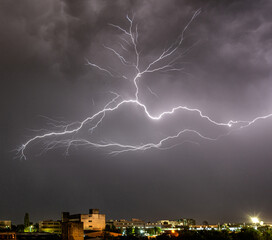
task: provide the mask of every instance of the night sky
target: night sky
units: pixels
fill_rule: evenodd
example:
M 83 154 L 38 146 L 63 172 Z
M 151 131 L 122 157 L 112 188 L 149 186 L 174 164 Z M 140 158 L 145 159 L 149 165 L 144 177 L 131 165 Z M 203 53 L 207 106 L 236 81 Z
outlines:
M 31 138 L 52 128 L 52 119 L 69 123 L 82 120 L 100 110 L 113 98 L 111 91 L 117 92 L 125 99 L 133 98 L 135 90 L 130 79 L 114 78 L 86 64 L 86 59 L 132 77 L 135 72 L 123 66 L 113 54 L 105 49 L 103 45 L 114 47 L 120 50 L 121 32 L 108 24 L 115 24 L 127 29 L 129 25 L 125 15 L 135 16 L 134 20 L 138 25 L 141 66 L 160 55 L 163 50 L 176 40 L 196 10 L 201 9 L 201 13 L 190 25 L 186 31 L 184 41 L 179 50 L 185 53 L 178 63 L 185 70 L 147 74 L 140 83 L 140 97 L 153 114 L 157 114 L 179 104 L 198 109 L 218 122 L 227 122 L 231 120 L 249 120 L 272 113 L 272 2 L 268 0 L 201 0 L 146 0 L 142 1 L 108 0 L 64 1 L 58 0 L 14 1 L 0 0 L 0 76 L 1 82 L 0 187 L 0 220 L 8 219 L 17 224 L 23 222 L 25 212 L 29 213 L 31 221 L 61 218 L 61 212 L 88 213 L 88 208 L 99 208 L 107 219 L 123 219 L 138 218 L 148 221 L 164 219 L 194 218 L 199 223 L 205 220 L 210 223 L 247 222 L 250 215 L 258 215 L 262 220 L 272 222 L 272 143 L 272 117 L 257 122 L 216 141 L 206 141 L 190 133 L 172 141 L 167 147 L 177 145 L 167 150 L 154 149 L 110 155 L 108 149 L 72 146 L 67 155 L 64 147 L 43 151 L 45 145 L 52 138 L 33 142 L 25 151 L 26 159 L 20 159 L 14 150 Z M 217 127 L 200 118 L 198 114 L 182 112 L 155 122 L 147 118 L 139 107 L 131 105 L 122 107 L 112 114 L 108 114 L 93 137 L 98 141 L 115 141 L 127 144 L 141 144 L 151 141 L 155 142 L 186 127 L 193 128 L 210 137 L 226 134 L 226 128 Z M 195 141 L 199 144 L 187 142 L 178 145 L 185 140 Z

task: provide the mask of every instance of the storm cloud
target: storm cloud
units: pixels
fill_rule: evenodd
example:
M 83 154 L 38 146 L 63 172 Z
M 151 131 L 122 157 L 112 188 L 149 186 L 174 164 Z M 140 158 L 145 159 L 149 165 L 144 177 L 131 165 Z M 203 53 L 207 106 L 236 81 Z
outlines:
M 119 1 L 94 0 L 84 1 L 23 1 L 15 2 L 3 0 L 0 4 L 0 42 L 1 116 L 0 174 L 1 190 L 0 219 L 10 219 L 16 223 L 21 223 L 25 212 L 29 212 L 32 221 L 47 219 L 59 219 L 61 211 L 86 212 L 90 208 L 100 208 L 107 218 L 140 218 L 146 220 L 187 218 L 195 218 L 200 224 L 204 219 L 211 223 L 235 221 L 246 222 L 249 214 L 258 214 L 266 221 L 271 221 L 271 195 L 272 170 L 271 134 L 272 119 L 260 120 L 250 127 L 234 133 L 215 142 L 201 141 L 199 145 L 186 144 L 164 151 L 154 150 L 121 154 L 114 157 L 94 148 L 74 148 L 67 157 L 63 149 L 52 150 L 40 155 L 43 142 L 36 141 L 27 152 L 27 160 L 14 159 L 16 154 L 13 150 L 35 135 L 37 129 L 50 129 L 49 121 L 42 116 L 69 122 L 80 121 L 103 107 L 112 97 L 109 91 L 117 92 L 125 98 L 133 96 L 135 90 L 131 82 L 120 78 L 114 78 L 86 65 L 86 59 L 134 75 L 128 70 L 123 68 L 103 46 L 117 46 L 121 33 L 108 24 L 112 23 L 127 28 L 126 14 L 135 16 L 139 32 L 139 45 L 142 65 L 160 55 L 162 50 L 175 41 L 195 11 L 201 8 L 201 14 L 190 24 L 180 50 L 186 52 L 180 62 L 185 71 L 147 75 L 140 85 L 141 97 L 154 114 L 179 104 L 198 108 L 217 121 L 240 120 L 249 120 L 272 112 L 272 67 L 272 19 L 271 12 L 272 4 L 269 0 L 253 1 L 198 0 L 190 1 L 171 0 Z M 206 123 L 202 123 L 196 116 L 179 113 L 173 118 L 156 125 L 144 118 L 142 112 L 135 107 L 125 107 L 116 114 L 107 116 L 98 134 L 101 140 L 129 141 L 139 144 L 152 138 L 159 139 L 186 124 L 193 124 L 206 134 L 215 136 L 219 130 L 214 130 Z M 148 86 L 158 97 L 149 93 Z

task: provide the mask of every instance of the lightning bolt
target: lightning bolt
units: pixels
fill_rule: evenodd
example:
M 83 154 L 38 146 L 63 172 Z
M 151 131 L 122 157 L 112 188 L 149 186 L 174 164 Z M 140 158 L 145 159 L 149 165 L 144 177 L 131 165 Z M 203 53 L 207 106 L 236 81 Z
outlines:
M 128 30 L 122 27 L 114 24 L 108 24 L 122 34 L 120 38 L 122 42 L 118 44 L 121 48 L 120 50 L 104 45 L 104 48 L 116 57 L 122 65 L 135 69 L 135 76 L 131 79 L 123 74 L 114 72 L 106 67 L 98 65 L 86 58 L 86 64 L 113 78 L 123 78 L 131 81 L 135 90 L 134 96 L 128 99 L 124 99 L 119 94 L 112 92 L 114 96 L 102 109 L 81 121 L 65 124 L 62 121 L 59 125 L 57 121 L 52 120 L 52 124 L 58 131 L 47 131 L 46 133 L 34 136 L 20 146 L 17 150 L 19 157 L 26 159 L 25 151 L 29 146 L 35 142 L 42 141 L 44 145 L 43 152 L 59 147 L 65 147 L 67 155 L 71 146 L 90 146 L 95 148 L 110 149 L 110 154 L 116 154 L 134 151 L 144 151 L 152 148 L 161 150 L 168 149 L 186 143 L 190 143 L 199 144 L 195 141 L 185 140 L 177 144 L 171 144 L 171 140 L 176 139 L 186 134 L 190 134 L 203 140 L 215 141 L 224 136 L 228 135 L 234 131 L 248 127 L 258 121 L 272 117 L 272 113 L 264 116 L 259 116 L 250 121 L 238 120 L 230 120 L 226 122 L 219 122 L 202 112 L 200 109 L 188 107 L 184 105 L 179 105 L 168 110 L 155 115 L 150 112 L 147 106 L 143 103 L 139 97 L 140 88 L 139 83 L 144 75 L 151 74 L 157 72 L 182 71 L 183 68 L 176 67 L 176 62 L 184 55 L 179 50 L 184 40 L 185 34 L 189 26 L 200 13 L 202 11 L 196 10 L 183 29 L 178 38 L 167 48 L 162 51 L 160 55 L 143 67 L 140 67 L 140 52 L 138 49 L 138 26 L 134 24 L 134 17 L 130 18 L 127 14 L 126 19 L 129 25 Z M 90 138 L 95 130 L 97 130 L 107 114 L 108 114 L 126 105 L 132 105 L 140 107 L 145 116 L 152 121 L 159 121 L 169 115 L 173 115 L 179 111 L 189 112 L 197 114 L 199 118 L 217 127 L 224 128 L 227 133 L 214 137 L 205 136 L 198 131 L 193 129 L 184 129 L 178 130 L 176 134 L 167 136 L 156 142 L 151 142 L 143 144 L 135 145 L 124 144 L 116 142 L 98 142 L 93 139 L 91 140 L 77 137 L 76 134 L 90 123 L 89 134 Z M 128 53 L 128 49 L 133 49 L 134 57 L 133 61 L 128 60 L 125 56 L 121 54 L 122 50 Z M 150 93 L 158 97 L 148 86 Z M 170 141 L 170 146 L 166 145 Z M 57 139 L 60 137 L 64 139 Z

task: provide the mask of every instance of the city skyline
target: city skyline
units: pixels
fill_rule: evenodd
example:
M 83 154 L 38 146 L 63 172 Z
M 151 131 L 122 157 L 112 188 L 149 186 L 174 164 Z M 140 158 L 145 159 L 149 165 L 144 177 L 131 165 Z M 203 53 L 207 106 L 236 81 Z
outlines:
M 60 212 L 58 218 L 54 219 L 46 219 L 40 216 L 38 221 L 35 222 L 31 221 L 31 217 L 29 213 L 25 213 L 24 216 L 23 221 L 15 222 L 5 219 L 6 220 L 0 219 L 0 226 L 3 228 L 11 228 L 12 225 L 24 225 L 29 232 L 29 227 L 33 227 L 37 224 L 42 225 L 50 225 L 50 222 L 64 222 L 71 221 L 82 222 L 85 230 L 94 230 L 90 228 L 89 222 L 94 222 L 100 228 L 95 231 L 100 231 L 104 230 L 105 226 L 110 224 L 115 223 L 117 227 L 121 228 L 125 227 L 123 223 L 126 222 L 128 226 L 133 225 L 135 226 L 140 225 L 145 225 L 148 227 L 159 225 L 180 225 L 186 226 L 188 225 L 195 226 L 232 225 L 261 225 L 259 226 L 266 225 L 271 226 L 271 222 L 264 221 L 259 215 L 249 215 L 240 222 L 228 221 L 230 222 L 209 222 L 205 220 L 201 222 L 197 222 L 193 219 L 188 217 L 170 218 L 169 219 L 163 218 L 154 219 L 151 221 L 146 215 L 144 219 L 139 219 L 132 216 L 128 218 L 113 219 L 108 217 L 99 209 L 90 209 L 88 214 L 86 210 L 80 213 L 78 212 Z
M 271 125 L 272 75 L 271 29 L 272 21 L 269 12 L 272 6 L 268 0 L 263 0 L 259 3 L 251 1 L 186 1 L 115 1 L 86 1 L 79 3 L 60 1 L 12 3 L 8 1 L 1 2 L 1 19 L 0 28 L 3 35 L 0 46 L 3 56 L 1 61 L 2 97 L 0 178 L 2 185 L 0 218 L 9 219 L 16 223 L 27 211 L 36 223 L 41 215 L 46 219 L 56 219 L 58 212 L 82 212 L 92 206 L 99 208 L 111 219 L 131 218 L 170 219 L 191 218 L 200 223 L 205 220 L 212 223 L 241 222 L 249 216 L 258 216 L 271 223 L 271 203 L 272 193 L 268 190 L 272 179 Z M 78 122 L 94 115 L 105 107 L 114 106 L 115 101 L 134 101 L 135 105 L 120 108 L 102 116 L 98 131 L 91 132 L 97 122 L 92 122 L 81 132 L 68 138 L 34 138 L 76 127 Z M 158 70 L 167 70 L 144 76 L 145 71 L 138 71 L 140 81 L 134 71 L 127 67 L 123 56 L 139 55 L 140 63 L 132 65 L 136 70 L 148 65 L 170 46 L 175 50 L 181 35 L 183 40 L 169 68 L 165 64 Z M 167 116 L 161 121 L 154 122 L 154 117 L 177 106 L 183 110 Z M 149 145 L 171 137 L 171 142 L 157 148 Z M 131 150 L 122 154 L 116 146 L 108 151 L 103 144 L 122 144 L 121 151 Z M 85 146 L 91 135 L 97 145 Z M 124 34 L 130 36 L 132 43 L 125 43 Z M 130 35 L 126 31 L 131 25 L 135 31 Z M 138 50 L 133 51 L 133 42 L 136 38 Z M 115 49 L 123 50 L 124 55 L 116 54 Z

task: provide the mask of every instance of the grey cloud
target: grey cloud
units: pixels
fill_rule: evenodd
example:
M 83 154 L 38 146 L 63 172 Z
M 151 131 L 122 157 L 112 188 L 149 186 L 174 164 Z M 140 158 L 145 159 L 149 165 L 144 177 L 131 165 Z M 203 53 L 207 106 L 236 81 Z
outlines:
M 193 217 L 199 222 L 206 220 L 210 222 L 245 221 L 249 212 L 259 211 L 265 219 L 270 220 L 271 194 L 266 188 L 271 182 L 271 120 L 260 121 L 255 125 L 214 142 L 201 141 L 199 145 L 185 144 L 163 152 L 153 150 L 143 153 L 138 152 L 111 156 L 96 149 L 77 148 L 71 151 L 69 156 L 63 156 L 63 149 L 52 150 L 42 155 L 35 155 L 41 151 L 41 141 L 29 149 L 27 161 L 12 160 L 15 153 L 11 151 L 35 133 L 29 129 L 48 128 L 47 121 L 36 116 L 41 115 L 68 121 L 81 120 L 103 106 L 110 98 L 109 90 L 113 90 L 125 97 L 133 96 L 134 89 L 130 82 L 120 78 L 112 79 L 107 75 L 85 65 L 85 58 L 119 70 L 132 77 L 132 72 L 122 67 L 117 59 L 103 48 L 103 44 L 118 48 L 121 33 L 107 24 L 112 23 L 127 27 L 126 14 L 134 15 L 139 29 L 139 45 L 143 64 L 159 55 L 163 49 L 175 41 L 195 10 L 201 8 L 202 12 L 188 29 L 182 50 L 192 47 L 181 60 L 185 72 L 165 73 L 145 76 L 141 88 L 141 96 L 152 111 L 157 112 L 178 104 L 201 108 L 207 114 L 219 121 L 226 121 L 233 118 L 251 119 L 257 115 L 271 111 L 271 33 L 271 2 L 267 0 L 257 1 L 204 1 L 200 0 L 188 1 L 173 0 L 117 1 L 87 1 L 0 1 L 0 37 L 1 116 L 1 138 L 0 182 L 4 183 L 1 194 L 0 218 L 11 219 L 18 223 L 22 222 L 24 212 L 30 212 L 33 221 L 49 218 L 60 218 L 60 211 L 83 212 L 92 207 L 99 207 L 110 218 L 127 218 L 134 217 L 151 219 L 166 218 Z M 127 107 L 114 114 L 108 115 L 96 136 L 102 140 L 118 140 L 139 143 L 152 139 L 156 140 L 185 126 L 194 126 L 206 134 L 217 135 L 222 129 L 215 129 L 192 115 L 180 113 L 175 117 L 156 124 L 143 117 L 139 108 Z M 150 87 L 160 98 L 153 96 L 146 86 Z M 133 58 L 131 50 L 127 56 Z

